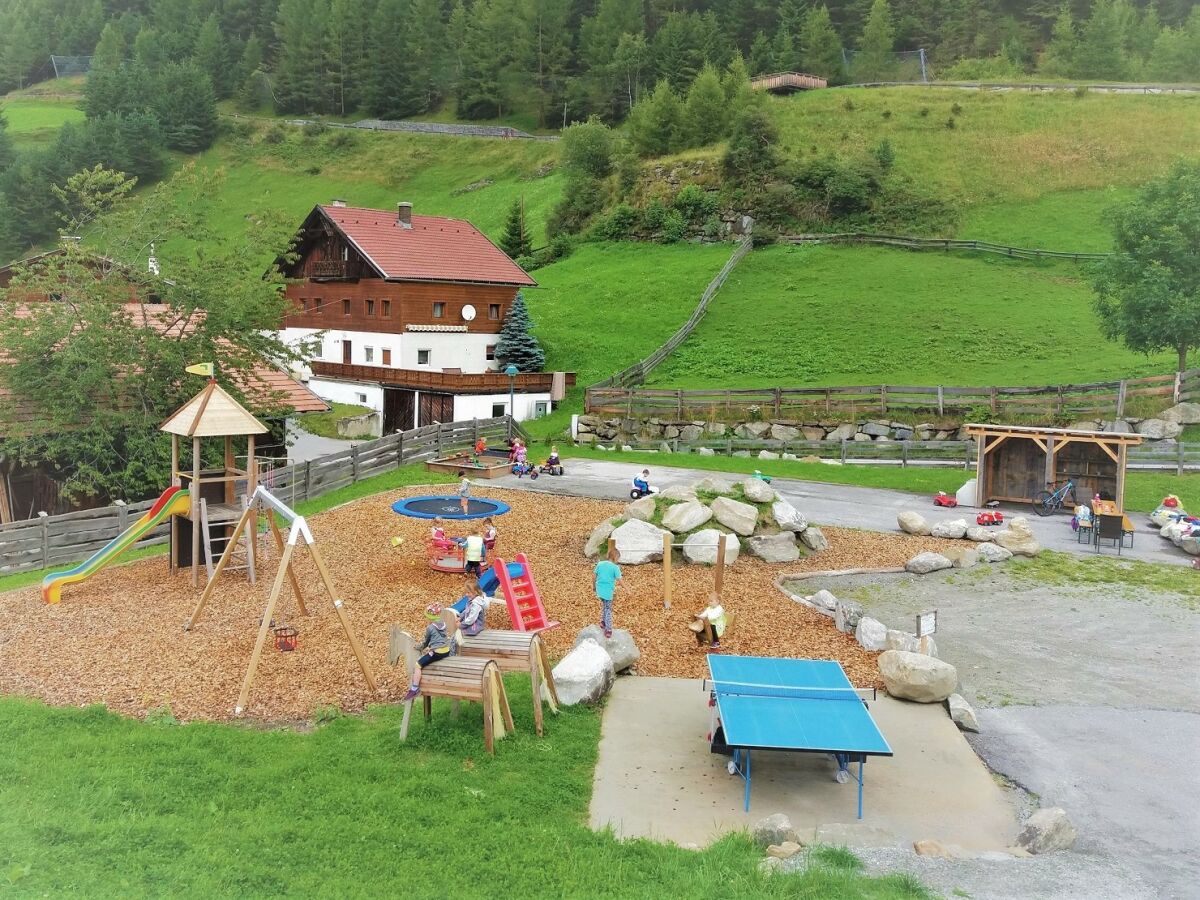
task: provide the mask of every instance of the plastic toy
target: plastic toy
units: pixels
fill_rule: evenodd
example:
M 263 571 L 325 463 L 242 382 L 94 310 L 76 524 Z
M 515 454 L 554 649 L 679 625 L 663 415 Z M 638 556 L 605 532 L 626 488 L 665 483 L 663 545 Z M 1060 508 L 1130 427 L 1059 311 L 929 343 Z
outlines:
M 772 480 L 772 476 L 764 475 L 760 470 L 755 470 L 752 477 L 770 484 Z
M 976 518 L 977 525 L 982 526 L 994 526 L 1003 524 L 1004 520 L 1003 513 L 998 511 L 986 511 L 978 514 Z
M 629 495 L 632 500 L 636 500 L 640 499 L 644 496 L 649 496 L 658 493 L 658 489 L 650 485 L 646 491 L 636 487 L 631 489 Z
M 536 480 L 539 476 L 539 471 L 535 466 L 527 462 L 516 462 L 512 468 L 512 473 L 516 475 L 520 478 L 527 474 L 530 476 L 531 480 Z
M 560 476 L 564 474 L 564 467 L 560 464 L 554 465 L 544 464 L 537 471 L 543 474 L 549 474 L 555 476 Z
M 957 507 L 958 503 L 957 499 L 943 491 L 939 491 L 933 498 L 934 506 L 949 508 L 953 508 Z

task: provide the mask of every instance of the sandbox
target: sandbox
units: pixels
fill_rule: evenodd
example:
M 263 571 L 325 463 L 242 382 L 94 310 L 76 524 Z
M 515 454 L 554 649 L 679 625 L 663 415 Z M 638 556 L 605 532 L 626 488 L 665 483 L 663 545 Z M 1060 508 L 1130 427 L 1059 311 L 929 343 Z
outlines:
M 478 456 L 478 463 L 474 462 L 476 458 L 472 453 L 465 451 L 448 456 L 427 461 L 425 465 L 428 470 L 456 474 L 461 471 L 471 478 L 495 479 L 511 473 L 512 465 L 504 451 L 486 451 Z

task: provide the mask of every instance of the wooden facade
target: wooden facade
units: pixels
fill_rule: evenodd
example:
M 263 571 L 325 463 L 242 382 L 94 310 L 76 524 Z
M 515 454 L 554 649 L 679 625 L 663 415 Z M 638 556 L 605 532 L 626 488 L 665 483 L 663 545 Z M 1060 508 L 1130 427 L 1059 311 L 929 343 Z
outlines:
M 1028 502 L 1041 490 L 1054 490 L 1072 479 L 1076 484 L 1076 495 L 1082 501 L 1095 495 L 1110 496 L 1122 510 L 1128 447 L 1140 444 L 1143 438 L 1136 434 L 1101 432 L 1063 429 L 980 424 L 968 424 L 966 432 L 978 442 L 977 480 L 979 505 L 994 500 L 1023 503 Z

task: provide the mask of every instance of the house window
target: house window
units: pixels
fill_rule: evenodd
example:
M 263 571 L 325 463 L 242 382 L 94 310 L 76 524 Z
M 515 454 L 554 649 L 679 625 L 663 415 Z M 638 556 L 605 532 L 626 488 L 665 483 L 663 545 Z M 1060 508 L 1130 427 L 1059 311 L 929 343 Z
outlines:
M 382 317 L 386 318 L 390 318 L 391 312 L 391 301 L 386 299 L 382 301 Z
M 417 352 L 417 365 L 429 365 L 431 352 L 429 349 L 419 349 Z
M 374 348 L 369 346 L 364 346 L 364 361 L 367 363 L 374 363 Z
M 495 418 L 504 416 L 507 412 L 507 403 L 492 403 L 492 417 Z
M 364 393 L 358 392 L 360 393 L 356 393 L 356 397 L 359 404 L 366 405 L 367 401 L 367 395 Z
M 487 345 L 485 349 L 485 356 L 486 360 L 490 361 L 494 361 L 495 357 L 496 345 Z
M 382 364 L 389 367 L 392 363 L 392 354 L 390 348 L 383 348 L 381 352 L 382 354 Z
M 314 315 L 320 315 L 323 311 L 323 298 L 313 298 L 313 308 L 312 310 Z
M 302 312 L 306 312 L 308 308 L 308 302 L 307 298 L 299 298 L 300 307 Z
M 343 316 L 351 316 L 351 303 L 350 299 L 342 299 L 342 312 Z
M 375 301 L 372 299 L 367 299 L 365 302 L 367 316 L 375 316 Z
M 445 311 L 445 302 L 435 302 L 433 305 L 433 318 L 443 318 Z
M 489 304 L 488 311 L 488 316 L 490 320 L 499 320 L 500 316 L 500 304 Z

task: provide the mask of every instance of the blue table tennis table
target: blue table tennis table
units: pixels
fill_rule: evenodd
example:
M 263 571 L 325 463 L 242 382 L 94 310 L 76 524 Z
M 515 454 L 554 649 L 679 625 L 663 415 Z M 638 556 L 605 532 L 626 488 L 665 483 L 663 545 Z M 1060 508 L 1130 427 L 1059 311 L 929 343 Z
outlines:
M 741 775 L 745 782 L 744 808 L 749 812 L 751 785 L 751 750 L 767 750 L 830 754 L 838 761 L 837 781 L 844 784 L 852 777 L 858 782 L 858 819 L 863 816 L 863 768 L 867 756 L 893 756 L 892 750 L 868 711 L 866 704 L 837 661 L 722 655 L 712 654 L 707 657 L 711 677 L 709 686 L 714 716 L 719 717 L 726 745 L 734 752 L 729 772 Z M 858 762 L 857 777 L 848 770 L 850 762 Z M 717 729 L 714 721 L 711 736 L 715 738 Z

